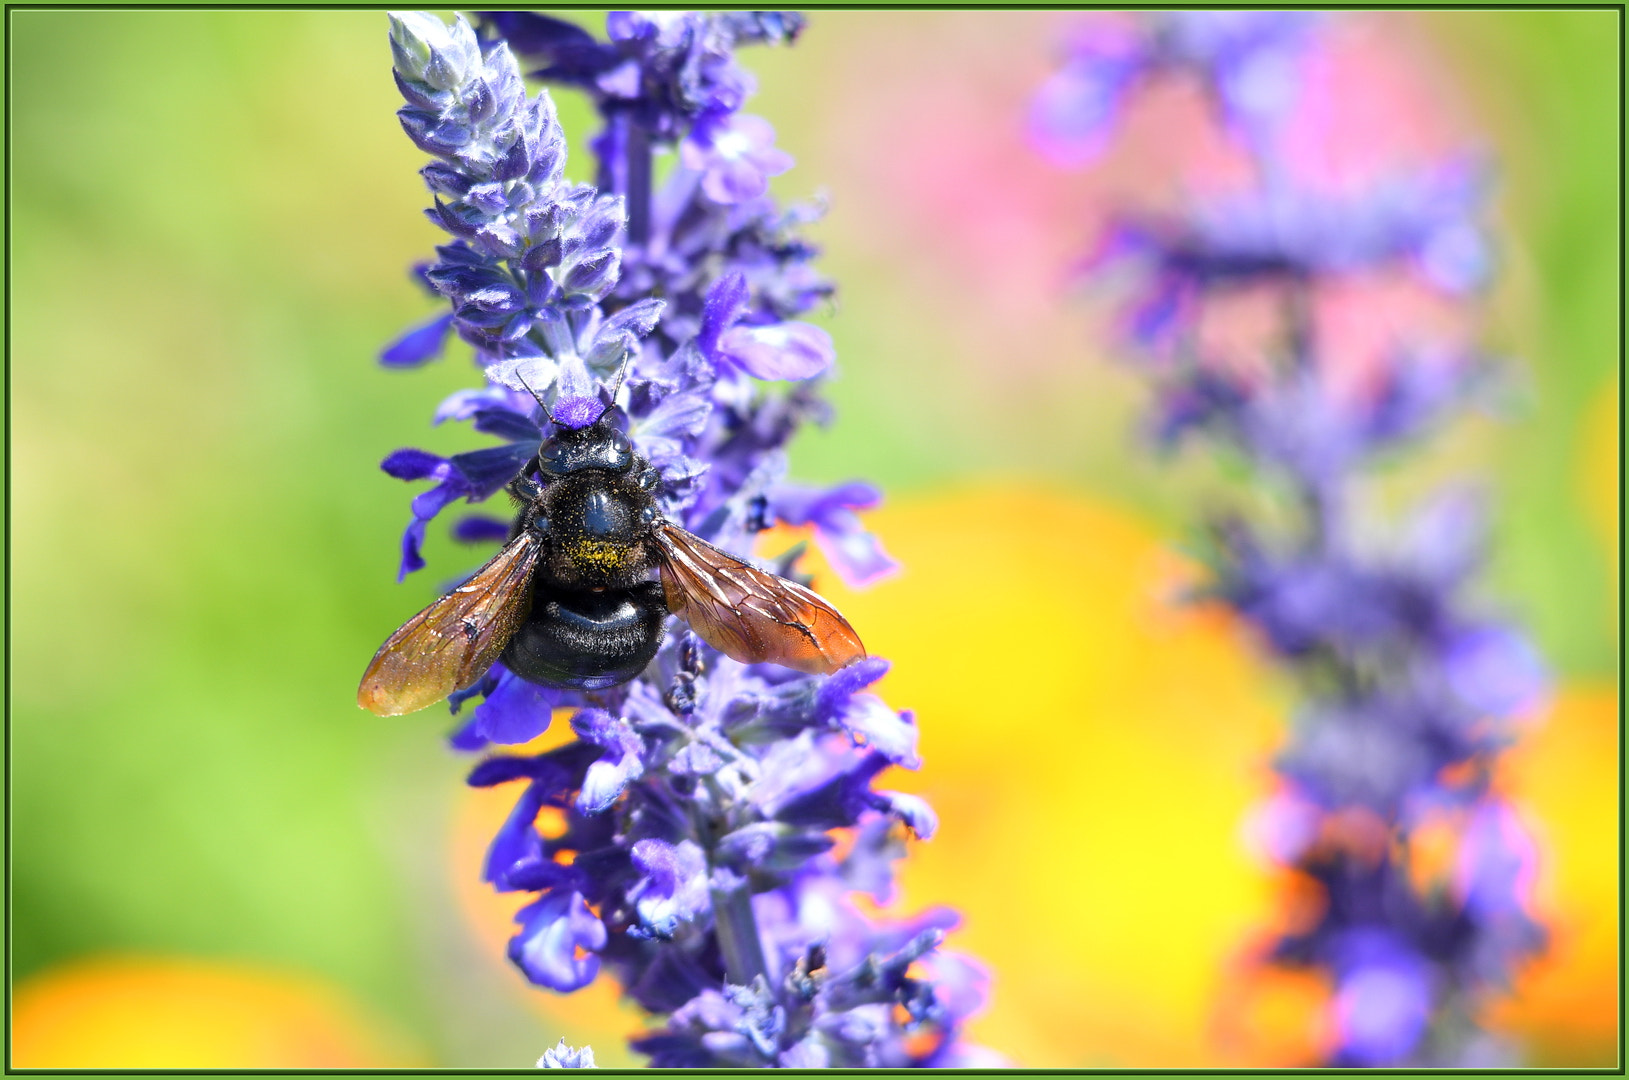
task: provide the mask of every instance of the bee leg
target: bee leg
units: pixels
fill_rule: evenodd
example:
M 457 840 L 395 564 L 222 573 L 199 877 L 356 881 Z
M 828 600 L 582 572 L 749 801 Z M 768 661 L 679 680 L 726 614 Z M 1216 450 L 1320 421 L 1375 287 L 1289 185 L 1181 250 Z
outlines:
M 513 498 L 522 503 L 528 503 L 540 497 L 544 488 L 523 471 L 508 483 L 506 489 Z

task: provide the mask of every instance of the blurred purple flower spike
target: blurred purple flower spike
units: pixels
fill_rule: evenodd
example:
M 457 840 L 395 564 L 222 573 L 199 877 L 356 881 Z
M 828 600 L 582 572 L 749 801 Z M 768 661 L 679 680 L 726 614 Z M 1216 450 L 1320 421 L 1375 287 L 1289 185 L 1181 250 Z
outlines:
M 501 444 L 447 457 L 406 449 L 385 459 L 391 476 L 434 483 L 414 499 L 401 572 L 419 569 L 426 524 L 455 500 L 482 501 L 533 467 L 548 419 L 566 430 L 593 424 L 608 408 L 661 477 L 655 496 L 666 519 L 741 557 L 776 519 L 810 525 L 833 566 L 852 581 L 872 581 L 895 567 L 854 514 L 881 501 L 875 488 L 855 482 L 825 492 L 786 481 L 786 445 L 804 422 L 829 415 L 818 390 L 836 352 L 827 331 L 799 319 L 832 294 L 799 230 L 818 210 L 776 205 L 766 183 L 791 165 L 766 121 L 738 113 L 754 82 L 734 58 L 737 44 L 790 42 L 804 25 L 793 12 L 612 13 L 604 41 L 576 25 L 531 12 L 486 12 L 476 29 L 417 11 L 391 15 L 391 40 L 404 129 L 434 160 L 421 171 L 435 198 L 429 217 L 454 236 L 422 276 L 451 309 L 386 349 L 387 365 L 408 367 L 431 358 L 450 329 L 472 346 L 486 385 L 448 396 L 434 421 L 463 420 Z M 530 893 L 507 954 L 528 981 L 564 994 L 609 972 L 656 1023 L 632 1044 L 659 1067 L 935 1067 L 993 1060 L 960 1036 L 984 995 L 977 965 L 939 950 L 956 916 L 941 909 L 898 924 L 869 918 L 847 901 L 855 889 L 886 896 L 906 836 L 930 837 L 937 819 L 922 798 L 873 787 L 888 767 L 918 767 L 916 720 L 866 690 L 888 667 L 874 656 L 827 677 L 729 660 L 675 624 L 653 661 L 636 680 L 592 693 L 536 687 L 498 666 L 448 699 L 453 712 L 476 703 L 449 742 L 458 751 L 494 751 L 469 772 L 470 786 L 517 785 L 518 799 L 488 849 L 482 877 L 499 891 Z M 596 188 L 564 180 L 565 139 L 547 91 L 527 100 L 520 64 L 544 79 L 585 91 L 603 116 Z M 507 751 L 544 733 L 555 709 L 570 709 L 573 739 L 539 754 Z M 464 517 L 453 533 L 467 542 L 508 538 L 497 518 Z M 560 1042 L 540 1067 L 593 1067 L 592 1054 Z M 658 189 L 650 158 L 655 147 L 678 148 L 678 162 Z M 867 839 L 841 860 L 832 855 L 841 829 Z M 777 572 L 796 577 L 797 546 L 773 562 Z
M 1429 432 L 1475 398 L 1492 365 L 1476 353 L 1443 356 L 1404 339 L 1377 360 L 1365 393 L 1339 392 L 1312 310 L 1320 289 L 1361 276 L 1391 275 L 1455 299 L 1483 287 L 1493 264 L 1479 220 L 1488 170 L 1462 159 L 1337 195 L 1302 187 L 1280 150 L 1279 127 L 1296 107 L 1303 56 L 1319 46 L 1318 21 L 1297 12 L 1158 13 L 1133 30 L 1085 39 L 1037 101 L 1051 131 L 1069 133 L 1049 154 L 1078 162 L 1096 154 L 1131 86 L 1176 74 L 1200 79 L 1224 124 L 1253 156 L 1258 187 L 1169 215 L 1119 214 L 1085 268 L 1131 281 L 1121 324 L 1132 347 L 1159 361 L 1148 368 L 1157 390 L 1149 429 L 1163 448 L 1204 440 L 1245 461 L 1296 508 L 1289 522 L 1257 523 L 1241 514 L 1211 523 L 1203 598 L 1227 604 L 1304 691 L 1289 743 L 1273 761 L 1282 788 L 1251 822 L 1258 849 L 1318 884 L 1326 901 L 1311 925 L 1280 934 L 1264 961 L 1325 972 L 1333 984 L 1334 1066 L 1482 1066 L 1509 1055 L 1477 1022 L 1476 1010 L 1544 940 L 1528 903 L 1534 849 L 1515 814 L 1490 790 L 1494 760 L 1512 739 L 1512 721 L 1543 701 L 1548 676 L 1528 638 L 1468 597 L 1485 542 L 1476 499 L 1452 490 L 1417 511 L 1398 551 L 1373 541 L 1388 531 L 1361 518 L 1357 488 L 1372 461 Z M 1259 371 L 1246 377 L 1208 353 L 1197 329 L 1216 299 L 1253 285 L 1280 301 L 1282 329 Z M 1420 827 L 1447 822 L 1458 847 L 1453 881 L 1413 882 L 1409 850 Z
M 1310 34 L 1316 31 L 1322 15 L 1304 11 L 1239 11 L 1171 12 L 1161 15 L 1165 52 L 1174 63 L 1188 64 L 1212 90 L 1224 122 L 1247 143 L 1260 148 L 1275 137 L 1278 124 L 1294 108 L 1300 91 L 1300 66 Z
M 1445 646 L 1443 660 L 1445 674 L 1456 696 L 1476 714 L 1504 719 L 1535 710 L 1545 701 L 1549 687 L 1549 675 L 1534 647 L 1525 636 L 1506 626 L 1489 625 L 1466 628 L 1455 634 Z
M 1110 144 L 1123 108 L 1141 83 L 1189 70 L 1204 80 L 1228 125 L 1247 142 L 1255 145 L 1270 137 L 1295 100 L 1303 40 L 1317 19 L 1312 13 L 1287 11 L 1171 12 L 1152 14 L 1140 28 L 1117 17 L 1096 20 L 1079 28 L 1068 42 L 1065 62 L 1038 90 L 1030 106 L 1029 129 L 1032 145 L 1057 166 L 1074 169 L 1094 163 Z

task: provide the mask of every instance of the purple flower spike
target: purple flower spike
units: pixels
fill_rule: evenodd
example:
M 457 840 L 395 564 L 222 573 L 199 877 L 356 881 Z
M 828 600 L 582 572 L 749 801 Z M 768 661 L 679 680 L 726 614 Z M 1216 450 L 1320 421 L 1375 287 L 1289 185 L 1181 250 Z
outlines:
M 1302 59 L 1308 50 L 1308 38 L 1318 23 L 1318 13 L 1291 11 L 1195 11 L 1167 13 L 1163 18 L 1164 62 L 1197 68 L 1214 87 L 1224 122 L 1249 145 L 1260 148 L 1270 145 L 1279 123 L 1295 105 L 1300 91 Z
M 398 581 L 404 580 L 407 574 L 423 568 L 425 564 L 420 552 L 428 522 L 445 506 L 458 497 L 460 484 L 453 478 L 454 470 L 450 462 L 418 450 L 407 449 L 394 452 L 381 463 L 382 471 L 403 480 L 432 479 L 439 481 L 436 487 L 414 498 L 412 505 L 412 518 L 403 536 Z
M 490 385 L 479 389 L 456 391 L 445 399 L 435 412 L 432 423 L 439 424 L 449 420 L 471 420 L 479 414 L 488 411 L 508 411 L 523 419 L 529 420 L 531 408 L 520 403 L 514 393 L 506 387 Z
M 474 544 L 506 541 L 510 534 L 510 522 L 480 515 L 469 515 L 459 520 L 452 530 L 452 537 L 461 543 Z
M 1523 635 L 1503 626 L 1484 626 L 1466 630 L 1456 635 L 1446 646 L 1443 658 L 1448 680 L 1456 695 L 1477 713 L 1493 717 L 1506 718 L 1534 709 L 1545 697 L 1549 680 L 1539 656 Z
M 587 770 L 577 802 L 578 808 L 586 813 L 598 813 L 607 809 L 644 770 L 641 754 L 644 745 L 629 723 L 600 710 L 589 709 L 579 712 L 572 720 L 572 727 L 584 741 L 605 750 L 605 754 Z
M 862 694 L 854 697 L 844 711 L 841 722 L 843 727 L 866 744 L 873 747 L 893 763 L 915 769 L 921 764 L 917 751 L 918 732 L 909 712 L 897 713 L 874 695 Z
M 864 688 L 878 681 L 890 668 L 890 662 L 881 657 L 869 656 L 842 669 L 824 680 L 818 689 L 815 705 L 815 716 L 823 722 L 829 722 L 841 715 L 855 695 Z
M 738 272 L 722 276 L 708 292 L 695 342 L 701 353 L 726 370 L 737 370 L 763 380 L 805 380 L 825 373 L 836 356 L 829 333 L 811 324 L 792 322 L 745 325 L 738 322 L 750 311 L 750 293 L 746 276 Z
M 1122 109 L 1139 84 L 1181 70 L 1197 72 L 1210 85 L 1228 127 L 1252 146 L 1262 146 L 1276 134 L 1277 126 L 1294 103 L 1299 87 L 1299 62 L 1305 50 L 1305 38 L 1315 19 L 1303 12 L 1239 11 L 1167 12 L 1152 18 L 1143 32 L 1116 22 L 1095 23 L 1079 32 L 1069 46 L 1069 56 L 1063 66 L 1039 88 L 1030 108 L 1029 131 L 1034 147 L 1060 167 L 1074 168 L 1090 164 L 1106 150 Z
M 536 443 L 526 439 L 508 446 L 470 452 L 445 459 L 414 449 L 398 450 L 381 462 L 382 470 L 400 480 L 435 479 L 436 486 L 416 496 L 411 503 L 412 519 L 404 533 L 398 581 L 425 565 L 420 551 L 428 524 L 448 505 L 460 498 L 478 501 L 488 497 L 502 487 L 536 451 Z
M 1524 919 L 1524 909 L 1530 901 L 1537 871 L 1538 853 L 1534 839 L 1506 803 L 1489 801 L 1478 807 L 1463 835 L 1456 872 L 1456 886 L 1469 909 L 1490 920 L 1513 918 L 1519 923 Z
M 872 580 L 895 568 L 855 513 L 880 503 L 877 490 L 858 481 L 825 491 L 788 482 L 786 447 L 804 422 L 827 415 L 819 384 L 836 359 L 830 335 L 801 319 L 833 293 L 800 231 L 820 210 L 776 205 L 767 181 L 792 165 L 766 121 L 739 113 L 754 84 L 734 56 L 737 45 L 792 41 L 804 20 L 789 11 L 612 12 L 605 40 L 564 21 L 528 12 L 484 12 L 479 38 L 461 18 L 450 26 L 423 12 L 392 16 L 391 43 L 404 131 L 432 159 L 422 170 L 434 221 L 452 235 L 420 276 L 448 306 L 439 319 L 391 348 L 399 363 L 424 358 L 448 328 L 472 348 L 487 385 L 453 393 L 437 408 L 434 421 L 461 420 L 500 443 L 447 457 L 407 449 L 385 461 L 392 476 L 433 485 L 417 495 L 404 543 L 404 569 L 416 569 L 427 523 L 451 503 L 558 482 L 537 463 L 543 442 L 610 416 L 655 473 L 639 473 L 663 519 L 727 550 L 745 555 L 753 534 L 779 519 L 810 525 L 832 564 L 852 581 Z M 513 786 L 519 798 L 488 849 L 482 877 L 496 890 L 531 894 L 507 953 L 532 984 L 570 993 L 606 970 L 656 1023 L 632 1043 L 658 1067 L 938 1067 L 994 1060 L 960 1038 L 964 1020 L 983 1002 L 979 981 L 936 951 L 956 916 L 938 909 L 899 924 L 870 917 L 847 900 L 856 887 L 886 897 L 909 838 L 930 836 L 937 820 L 923 799 L 873 788 L 880 773 L 919 765 L 917 721 L 868 691 L 889 665 L 872 656 L 828 676 L 730 660 L 673 619 L 655 656 L 634 679 L 589 692 L 536 686 L 497 664 L 448 698 L 452 712 L 477 702 L 449 744 L 467 752 L 526 743 L 548 729 L 555 708 L 571 709 L 571 739 L 535 756 L 490 755 L 468 773 L 471 787 Z M 549 95 L 527 96 L 520 69 L 587 94 L 603 119 L 595 187 L 565 180 L 566 139 Z M 523 522 L 465 515 L 452 532 L 463 541 L 506 541 Z M 592 1067 L 592 1055 L 562 1042 L 539 1067 Z M 677 149 L 681 161 L 654 191 L 653 149 Z M 559 583 L 542 569 L 532 579 L 541 603 Z M 837 829 L 855 829 L 857 843 L 839 860 Z
M 544 857 L 541 840 L 533 825 L 534 821 L 542 807 L 547 792 L 542 784 L 534 782 L 528 786 L 488 848 L 482 878 L 502 890 L 511 889 L 507 879 L 512 870 L 541 863 Z
M 937 830 L 938 822 L 937 815 L 926 801 L 917 796 L 894 792 L 878 792 L 879 808 L 896 817 L 907 825 L 917 837 L 924 840 L 931 839 Z
M 720 338 L 724 332 L 736 323 L 749 308 L 750 292 L 746 275 L 737 269 L 720 276 L 706 293 L 700 325 L 694 342 L 703 354 L 717 361 Z

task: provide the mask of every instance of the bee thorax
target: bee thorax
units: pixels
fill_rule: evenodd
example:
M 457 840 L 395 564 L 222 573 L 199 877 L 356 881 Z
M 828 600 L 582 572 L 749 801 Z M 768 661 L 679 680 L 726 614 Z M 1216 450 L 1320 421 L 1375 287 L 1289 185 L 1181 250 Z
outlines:
M 550 552 L 540 575 L 549 585 L 571 589 L 625 588 L 645 579 L 652 565 L 647 543 L 654 511 L 654 499 L 624 476 L 600 470 L 584 470 L 550 484 L 545 498 Z
M 626 500 L 619 498 L 609 490 L 589 491 L 581 501 L 581 525 L 583 533 L 592 542 L 604 542 L 627 536 L 634 526 L 635 513 Z

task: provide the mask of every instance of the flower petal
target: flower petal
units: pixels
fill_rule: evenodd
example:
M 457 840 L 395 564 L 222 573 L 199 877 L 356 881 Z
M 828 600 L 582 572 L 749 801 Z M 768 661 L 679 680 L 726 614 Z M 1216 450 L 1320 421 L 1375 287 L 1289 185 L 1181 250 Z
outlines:
M 421 365 L 439 356 L 445 344 L 453 319 L 451 312 L 434 317 L 427 322 L 412 328 L 381 352 L 379 362 L 386 367 L 412 367 Z
M 835 349 L 829 333 L 820 327 L 799 321 L 758 326 L 736 326 L 725 332 L 719 340 L 718 353 L 751 376 L 765 380 L 802 380 L 817 376 L 829 369 L 835 358 Z
M 597 976 L 600 964 L 599 951 L 605 947 L 608 936 L 605 926 L 589 909 L 580 893 L 555 891 L 517 912 L 516 919 L 522 928 L 509 943 L 508 955 L 532 983 L 562 992 L 570 992 L 585 986 Z

